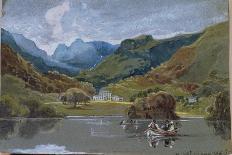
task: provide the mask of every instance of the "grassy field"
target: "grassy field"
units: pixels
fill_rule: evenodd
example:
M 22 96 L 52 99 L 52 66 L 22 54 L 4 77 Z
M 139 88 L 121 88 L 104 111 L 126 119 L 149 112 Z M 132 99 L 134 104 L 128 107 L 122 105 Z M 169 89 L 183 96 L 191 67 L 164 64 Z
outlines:
M 68 104 L 66 105 L 62 104 L 62 102 L 52 102 L 44 103 L 53 106 L 56 108 L 57 112 L 62 113 L 66 116 L 109 116 L 122 115 L 126 115 L 127 108 L 133 103 L 129 102 L 121 102 L 101 101 L 91 101 L 90 103 L 86 104 L 81 104 L 74 108 L 73 105 Z M 198 104 L 194 106 L 185 106 L 180 103 L 177 103 L 176 111 L 177 115 L 181 117 L 190 116 L 194 117 L 195 116 L 205 116 L 206 114 L 205 110 L 206 108 L 209 104 L 210 100 L 206 99 L 202 99 Z M 200 108 L 199 104 L 201 104 Z
M 211 97 L 204 97 L 200 98 L 198 102 L 193 105 L 186 105 L 182 103 L 178 102 L 177 103 L 176 110 L 178 115 L 181 116 L 207 116 L 208 112 L 207 114 L 207 109 L 209 106 L 210 105 L 214 102 L 215 102 L 215 99 L 212 95 Z
M 58 94 L 54 93 L 47 93 L 45 94 L 38 91 L 31 90 L 30 88 L 25 88 L 26 83 L 22 80 L 21 79 L 11 75 L 6 74 L 2 76 L 1 77 L 1 95 L 9 95 L 13 97 L 18 101 L 23 100 L 36 100 L 42 102 L 42 103 L 47 102 L 57 101 L 57 98 Z
M 45 103 L 53 106 L 56 108 L 57 112 L 63 113 L 66 116 L 97 116 L 116 115 L 124 115 L 126 114 L 126 110 L 130 105 L 132 103 L 128 102 L 117 102 L 105 101 L 99 102 L 91 101 L 91 102 L 87 104 L 83 104 L 79 105 L 75 108 L 74 109 L 73 105 L 65 105 L 60 102 L 51 102 Z

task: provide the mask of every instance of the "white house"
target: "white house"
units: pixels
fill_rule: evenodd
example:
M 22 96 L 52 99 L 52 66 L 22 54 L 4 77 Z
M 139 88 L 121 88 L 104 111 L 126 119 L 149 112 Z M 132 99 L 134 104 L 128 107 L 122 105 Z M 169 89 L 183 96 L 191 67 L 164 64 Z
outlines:
M 111 99 L 112 93 L 108 91 L 100 91 L 98 95 L 94 95 L 93 98 L 93 100 L 100 101 L 112 100 Z
M 94 95 L 92 99 L 95 101 L 107 101 L 108 100 L 117 101 L 121 102 L 119 101 L 123 101 L 123 98 L 115 95 L 111 95 L 113 94 L 109 91 L 103 90 L 105 91 L 100 91 L 98 95 Z
M 113 101 L 122 102 L 123 100 L 123 98 L 115 95 L 113 96 L 112 96 L 111 100 Z
M 193 104 L 197 102 L 197 97 L 193 96 L 189 96 L 188 98 L 187 96 L 187 100 L 189 104 Z

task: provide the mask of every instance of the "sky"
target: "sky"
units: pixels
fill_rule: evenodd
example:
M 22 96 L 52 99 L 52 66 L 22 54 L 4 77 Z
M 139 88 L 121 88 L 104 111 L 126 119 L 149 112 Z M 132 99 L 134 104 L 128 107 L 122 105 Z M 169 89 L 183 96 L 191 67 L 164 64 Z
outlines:
M 44 50 L 50 55 L 53 53 L 58 44 L 63 43 L 69 46 L 75 39 L 79 38 L 85 41 L 106 41 L 116 45 L 125 39 L 134 37 L 143 34 L 150 34 L 156 39 L 168 38 L 177 35 L 188 33 L 193 33 L 201 31 L 208 26 L 224 21 L 228 20 L 228 7 L 227 0 L 4 0 L 3 11 L 3 16 L 1 19 L 1 26 L 10 32 L 22 34 L 26 37 L 34 41 L 38 47 Z

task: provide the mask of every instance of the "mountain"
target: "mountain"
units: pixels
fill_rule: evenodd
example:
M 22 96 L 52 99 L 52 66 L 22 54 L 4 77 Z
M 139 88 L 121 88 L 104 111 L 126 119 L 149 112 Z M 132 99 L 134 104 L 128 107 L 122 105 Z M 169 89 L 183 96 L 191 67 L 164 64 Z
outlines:
M 203 35 L 194 43 L 188 46 L 183 47 L 176 52 L 169 61 L 168 61 L 162 66 L 152 70 L 147 76 L 155 77 L 157 82 L 162 79 L 166 79 L 169 81 L 173 79 L 178 79 L 179 81 L 197 83 L 201 83 L 208 79 L 215 80 L 228 80 L 229 68 L 229 47 L 228 42 L 229 38 L 228 33 L 228 22 L 224 22 L 210 27 L 205 30 Z
M 113 83 L 125 78 L 136 75 L 142 75 L 149 71 L 153 67 L 159 66 L 162 63 L 168 60 L 177 50 L 183 46 L 188 45 L 194 42 L 201 34 L 193 34 L 191 35 L 186 35 L 178 36 L 173 38 L 162 40 L 155 40 L 149 35 L 144 35 L 131 39 L 127 39 L 121 42 L 120 46 L 113 54 L 109 56 L 100 63 L 94 68 L 90 70 L 81 72 L 77 78 L 81 80 L 89 81 L 95 85 L 95 87 L 100 88 L 110 83 Z
M 24 51 L 31 54 L 32 55 L 38 57 L 45 58 L 47 57 L 47 53 L 43 50 L 39 49 L 36 45 L 32 40 L 28 39 L 21 34 L 12 33 L 12 35 L 15 41 L 20 48 Z
M 52 56 L 52 58 L 60 62 L 66 63 L 66 64 L 83 69 L 88 69 L 93 67 L 101 61 L 107 56 L 111 54 L 115 51 L 118 46 L 116 45 L 112 45 L 106 42 L 101 41 L 85 42 L 84 41 L 80 39 L 76 39 L 69 47 L 64 44 L 59 44 L 54 53 Z
M 76 39 L 68 48 L 65 44 L 59 44 L 52 56 L 47 55 L 46 51 L 39 49 L 36 45 L 32 40 L 28 39 L 21 34 L 11 33 L 1 28 L 2 42 L 10 46 L 16 51 L 24 58 L 32 63 L 40 72 L 45 73 L 49 71 L 57 71 L 61 73 L 73 76 L 78 74 L 82 69 L 88 69 L 93 67 L 100 62 L 107 56 L 113 53 L 117 49 L 118 45 L 112 45 L 106 42 L 101 41 L 85 42 L 80 39 Z
M 116 51 L 116 49 L 120 46 L 118 45 L 113 45 L 109 43 L 102 41 L 91 41 L 93 42 L 88 42 L 86 43 L 90 44 L 94 46 L 97 52 L 97 55 L 103 57 L 107 56 L 111 54 Z
M 87 93 L 92 94 L 94 93 L 94 89 L 90 84 L 81 82 L 62 74 L 60 74 L 57 72 L 48 72 L 46 75 L 36 71 L 36 70 L 30 62 L 28 62 L 21 57 L 20 54 L 8 45 L 2 42 L 1 47 L 1 72 L 2 76 L 7 75 L 11 75 L 16 77 L 24 81 L 25 83 L 25 87 L 34 90 L 44 93 L 58 93 L 63 92 L 70 88 L 78 88 L 82 89 L 87 92 Z
M 116 94 L 124 97 L 128 99 L 129 98 L 140 91 L 152 88 L 156 88 L 158 87 L 172 94 L 177 95 L 183 95 L 183 93 L 188 93 L 186 90 L 186 85 L 189 89 L 191 87 L 194 89 L 199 88 L 200 95 L 210 94 L 224 89 L 228 90 L 229 86 L 229 46 L 228 41 L 229 39 L 228 22 L 224 22 L 216 25 L 211 26 L 205 29 L 202 35 L 194 42 L 188 46 L 184 46 L 179 49 L 174 53 L 170 59 L 161 65 L 153 69 L 143 76 L 131 77 L 121 81 L 108 87 L 112 92 Z
M 36 46 L 34 42 L 30 40 L 25 38 L 23 35 L 19 35 L 15 34 L 13 35 L 9 32 L 1 28 L 1 44 L 5 44 L 12 48 L 13 50 L 18 52 L 24 59 L 31 62 L 35 67 L 37 69 L 41 72 L 43 73 L 47 73 L 49 71 L 58 71 L 61 73 L 67 74 L 70 75 L 76 75 L 79 71 L 79 69 L 74 67 L 69 66 L 66 64 L 58 62 L 55 61 L 50 59 L 45 52 L 46 51 L 41 50 Z M 17 43 L 16 41 L 17 39 Z

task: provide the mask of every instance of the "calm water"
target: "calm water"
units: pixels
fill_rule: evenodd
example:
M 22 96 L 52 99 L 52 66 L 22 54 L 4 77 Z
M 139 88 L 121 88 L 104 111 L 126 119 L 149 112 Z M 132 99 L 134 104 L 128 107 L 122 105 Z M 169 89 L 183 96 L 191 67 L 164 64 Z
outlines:
M 199 118 L 187 118 L 177 122 L 180 129 L 176 138 L 164 138 L 149 140 L 143 134 L 149 121 L 145 120 L 138 120 L 136 125 L 119 126 L 119 124 L 123 117 L 79 117 L 81 118 L 65 119 L 26 119 L 4 120 L 0 120 L 0 150 L 3 151 L 26 153 L 61 153 L 84 152 L 94 153 L 115 154 L 149 154 L 165 155 L 178 153 L 182 154 L 190 151 L 199 153 L 224 151 L 230 149 L 229 138 L 230 133 L 228 122 L 207 122 L 203 119 Z

